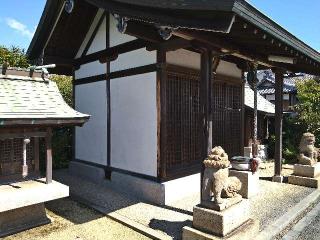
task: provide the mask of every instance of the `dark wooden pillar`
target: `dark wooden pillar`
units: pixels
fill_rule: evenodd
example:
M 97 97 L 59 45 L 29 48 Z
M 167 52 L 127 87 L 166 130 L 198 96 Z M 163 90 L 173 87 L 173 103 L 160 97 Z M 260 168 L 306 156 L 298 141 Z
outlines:
M 212 71 L 212 53 L 205 49 L 201 52 L 200 81 L 200 98 L 201 120 L 200 131 L 202 134 L 202 139 L 201 143 L 202 147 L 202 161 L 206 158 L 208 153 L 211 149 L 212 146 L 209 145 L 209 141 L 211 145 L 213 140 L 208 138 L 212 135 L 209 135 L 209 119 L 211 108 L 211 89 L 212 85 L 211 81 Z M 204 170 L 204 165 L 202 164 L 201 172 L 200 193 L 202 199 L 202 193 L 201 195 L 202 187 L 202 182 Z
M 157 62 L 160 66 L 157 72 L 157 117 L 158 127 L 157 125 L 158 131 L 157 129 L 158 135 L 158 154 L 157 152 L 158 158 L 158 175 L 162 179 L 167 177 L 167 137 L 167 97 L 166 93 L 167 89 L 167 83 L 166 60 L 166 51 L 161 49 L 157 51 Z
M 277 69 L 274 71 L 275 75 L 275 161 L 274 176 L 273 180 L 278 182 L 282 182 L 281 172 L 282 168 L 282 137 L 283 115 L 283 72 L 281 69 Z
M 39 139 L 38 137 L 34 137 L 34 169 L 36 173 L 39 173 Z
M 244 155 L 245 137 L 245 78 L 244 71 L 242 71 L 242 75 L 241 92 L 241 118 L 240 122 L 241 136 L 240 143 L 241 151 L 241 155 Z
M 252 154 L 254 158 L 257 157 L 258 151 L 258 143 L 257 139 L 258 131 L 258 119 L 257 114 L 258 116 L 257 105 L 257 69 L 258 65 L 254 63 L 250 63 L 249 66 L 250 67 L 248 75 L 248 82 L 254 92 L 254 99 L 253 118 L 253 123 L 252 127 L 253 131 L 253 139 L 252 150 Z
M 48 184 L 52 183 L 52 130 L 51 128 L 47 128 L 46 136 L 45 140 L 46 144 L 46 183 Z

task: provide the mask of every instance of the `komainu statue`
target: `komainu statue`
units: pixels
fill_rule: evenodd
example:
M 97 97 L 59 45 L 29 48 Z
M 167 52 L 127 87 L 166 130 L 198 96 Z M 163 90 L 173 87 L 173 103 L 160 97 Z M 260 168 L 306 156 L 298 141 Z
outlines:
M 301 139 L 299 147 L 299 151 L 298 160 L 300 164 L 305 165 L 311 165 L 311 166 L 317 163 L 318 159 L 318 152 L 319 150 L 314 146 L 315 142 L 315 138 L 314 134 L 310 133 L 304 133 Z
M 202 199 L 204 201 L 212 201 L 212 194 L 214 198 L 214 203 L 219 204 L 223 203 L 223 198 L 233 198 L 240 195 L 236 193 L 238 193 L 241 188 L 241 184 L 240 180 L 236 177 L 229 177 L 229 170 L 230 162 L 228 156 L 225 152 L 222 147 L 218 146 L 212 149 L 206 160 L 204 160 L 205 169 L 203 178 Z

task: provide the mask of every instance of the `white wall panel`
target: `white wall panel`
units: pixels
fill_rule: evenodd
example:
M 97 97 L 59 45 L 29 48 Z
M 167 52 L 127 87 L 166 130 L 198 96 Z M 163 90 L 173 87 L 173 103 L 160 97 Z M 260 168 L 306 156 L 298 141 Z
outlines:
M 156 94 L 156 72 L 120 78 L 111 80 L 111 166 L 135 172 L 152 176 L 157 176 L 157 117 Z
M 123 54 L 119 55 L 118 59 L 115 61 L 111 62 L 110 67 L 111 72 L 127 69 L 142 66 L 156 63 L 156 51 L 149 52 L 144 48 L 140 49 Z
M 78 159 L 88 161 L 99 164 L 106 165 L 107 163 L 107 123 L 106 119 L 107 113 L 106 90 L 106 81 L 102 81 L 93 83 L 75 86 L 75 106 L 76 110 L 86 113 L 91 115 L 90 120 L 80 128 L 78 126 L 76 129 L 76 150 L 75 157 Z
M 93 76 L 102 74 L 106 74 L 106 64 L 102 64 L 98 61 L 94 61 L 96 62 L 93 62 L 81 65 L 79 69 L 75 71 L 75 79 L 83 78 Z

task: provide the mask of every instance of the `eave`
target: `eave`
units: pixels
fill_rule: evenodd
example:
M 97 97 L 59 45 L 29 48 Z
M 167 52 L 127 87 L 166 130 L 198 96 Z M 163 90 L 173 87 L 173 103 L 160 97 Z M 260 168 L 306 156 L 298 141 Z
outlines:
M 162 26 L 166 26 L 173 27 L 177 33 L 184 31 L 202 35 L 211 36 L 202 43 L 206 44 L 213 40 L 219 41 L 218 48 L 222 44 L 228 46 L 227 51 L 233 52 L 232 57 L 239 58 L 239 62 L 248 61 L 255 61 L 260 64 L 259 69 L 276 68 L 281 68 L 293 72 L 302 72 L 314 75 L 320 75 L 320 53 L 310 47 L 252 6 L 244 0 L 229 0 L 221 1 L 215 0 L 207 1 L 185 0 L 165 0 L 161 1 L 153 0 L 86 0 L 82 2 L 76 2 L 76 6 L 83 4 L 97 8 L 104 8 L 109 12 L 118 14 L 128 18 L 130 23 L 151 27 Z M 72 68 L 72 61 L 76 55 L 75 51 L 67 51 L 65 47 L 57 52 L 52 49 L 60 49 L 56 44 L 61 44 L 71 37 L 66 33 L 62 33 L 60 29 L 60 36 L 54 33 L 54 39 L 50 41 L 45 54 L 45 64 L 50 59 L 61 59 L 60 69 Z M 48 31 L 40 30 L 43 28 L 50 28 L 50 24 L 42 23 L 42 18 L 46 15 L 50 15 L 54 19 L 54 14 L 48 12 L 57 11 L 57 6 L 51 6 L 51 11 L 45 10 L 35 36 L 28 50 L 29 57 L 33 59 L 39 54 L 39 50 L 43 45 L 44 36 L 48 36 Z M 296 59 L 297 63 L 293 64 L 270 62 L 268 56 L 275 53 L 285 57 L 291 57 Z M 83 36 L 77 38 L 79 42 L 69 46 L 76 49 L 83 39 Z M 61 24 L 67 25 L 66 18 L 66 13 L 63 13 Z M 85 26 L 78 24 L 78 29 L 87 28 L 89 24 Z M 248 25 L 250 28 L 243 32 L 242 26 Z M 72 23 L 73 14 L 77 14 L 76 11 L 68 17 Z M 92 21 L 93 17 L 88 17 L 88 22 Z M 246 38 L 247 36 L 251 42 L 247 43 Z M 53 1 L 48 0 L 47 5 Z M 239 36 L 243 38 L 239 40 Z M 59 43 L 58 39 L 62 39 Z

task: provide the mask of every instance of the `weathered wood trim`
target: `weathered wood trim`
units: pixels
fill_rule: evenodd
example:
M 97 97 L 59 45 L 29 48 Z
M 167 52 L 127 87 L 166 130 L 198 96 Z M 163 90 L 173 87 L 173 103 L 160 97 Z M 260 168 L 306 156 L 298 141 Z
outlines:
M 92 43 L 94 40 L 97 34 L 97 33 L 103 22 L 105 17 L 106 17 L 106 12 L 104 12 L 101 16 L 97 24 L 94 29 L 94 30 L 91 35 L 89 40 L 86 45 L 85 48 L 82 53 L 81 56 L 82 57 L 86 56 L 88 51 L 92 44 Z
M 112 72 L 107 76 L 109 78 L 107 79 L 112 79 L 125 77 L 142 74 L 157 71 L 160 67 L 161 69 L 161 65 L 157 64 L 150 64 L 148 65 L 142 66 L 128 69 Z
M 283 71 L 280 69 L 276 69 L 275 72 L 275 169 L 274 167 L 275 176 L 281 176 L 282 164 L 282 138 L 283 116 Z
M 76 84 L 75 73 L 75 68 L 73 68 L 72 71 L 72 106 L 76 111 L 76 93 L 75 89 Z M 75 158 L 76 152 L 76 127 L 72 127 L 72 160 L 76 159 Z
M 142 74 L 156 71 L 163 66 L 156 64 L 148 64 L 150 65 L 146 65 L 138 67 L 117 71 L 106 74 L 102 74 L 88 77 L 82 78 L 75 80 L 74 84 L 77 85 L 87 84 L 90 83 L 107 80 L 125 77 Z
M 101 75 L 97 75 L 83 78 L 76 79 L 74 82 L 74 85 L 79 85 L 91 83 L 95 82 L 102 81 L 106 80 L 106 74 L 99 74 Z
M 19 138 L 23 138 L 40 137 L 45 137 L 46 135 L 46 133 L 44 132 L 21 132 L 23 133 L 19 132 L 21 133 L 1 133 L 0 136 L 0 140 L 10 139 Z
M 46 147 L 46 184 L 48 184 L 52 183 L 52 128 L 47 128 L 46 139 L 45 137 Z
M 149 180 L 156 182 L 160 182 L 160 179 L 156 177 L 144 174 L 142 174 L 127 170 L 116 168 L 110 166 L 106 166 L 88 161 L 80 159 L 75 159 L 74 162 L 76 162 L 90 166 L 96 167 L 97 168 L 104 169 L 106 173 L 106 176 L 112 176 L 111 173 L 113 172 L 117 172 L 125 174 L 132 176 L 141 178 Z
M 157 173 L 159 178 L 164 179 L 167 177 L 166 157 L 167 153 L 167 128 L 166 124 L 167 114 L 167 98 L 166 94 L 167 88 L 167 75 L 165 67 L 166 61 L 166 52 L 162 50 L 157 50 L 157 64 L 159 64 L 163 67 L 158 68 L 157 73 L 157 144 L 158 142 L 157 151 L 157 167 L 158 165 Z
M 143 40 L 139 39 L 137 39 L 109 48 L 105 48 L 107 49 L 103 50 L 75 59 L 74 64 L 76 67 L 84 64 L 92 62 L 97 61 L 105 62 L 104 59 L 107 58 L 107 60 L 112 59 L 112 60 L 117 59 L 113 57 L 118 55 L 132 51 L 143 48 L 147 46 L 147 42 Z
M 107 154 L 107 166 L 111 166 L 111 120 L 111 83 L 108 79 L 106 82 L 106 88 L 107 108 Z M 106 14 L 107 18 L 106 23 L 106 47 L 109 48 L 110 46 L 110 15 L 107 11 Z M 107 61 L 106 64 L 106 76 L 109 76 L 110 74 L 110 61 Z
M 132 171 L 116 168 L 107 166 L 106 169 L 106 175 L 111 175 L 111 172 L 116 172 L 128 175 L 135 177 L 144 179 L 156 182 L 160 182 L 160 179 L 156 177 L 144 174 L 138 173 Z

